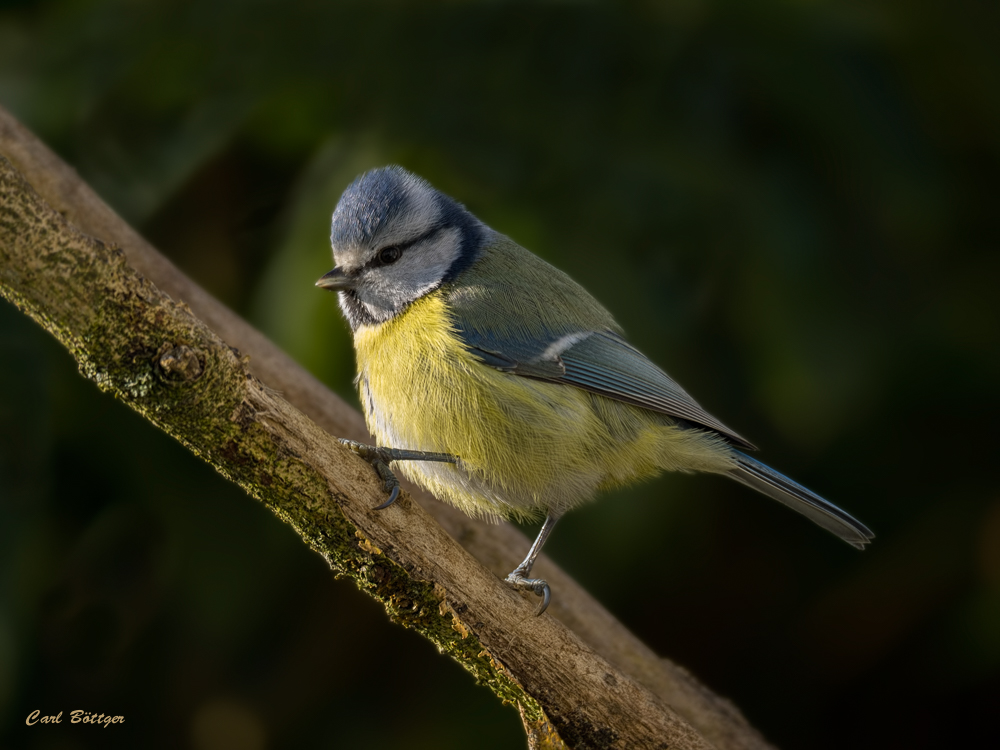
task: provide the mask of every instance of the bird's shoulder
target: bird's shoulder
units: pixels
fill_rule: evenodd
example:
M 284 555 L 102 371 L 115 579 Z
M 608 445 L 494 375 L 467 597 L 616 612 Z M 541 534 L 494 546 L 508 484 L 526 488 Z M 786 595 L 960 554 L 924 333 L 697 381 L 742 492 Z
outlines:
M 442 291 L 453 314 L 464 325 L 476 330 L 504 333 L 513 338 L 532 338 L 559 337 L 574 331 L 585 330 L 622 332 L 612 315 L 583 287 L 566 274 L 503 235 L 492 231 L 483 244 L 476 260 Z

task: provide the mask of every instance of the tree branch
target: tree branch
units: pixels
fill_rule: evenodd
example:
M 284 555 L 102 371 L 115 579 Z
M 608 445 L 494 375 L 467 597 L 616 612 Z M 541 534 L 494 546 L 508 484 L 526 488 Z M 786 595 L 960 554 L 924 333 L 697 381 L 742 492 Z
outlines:
M 328 433 L 366 440 L 362 418 L 260 334 L 190 281 L 111 211 L 76 175 L 6 112 L 0 111 L 0 165 L 0 293 L 54 334 L 77 359 L 82 373 L 163 429 L 269 507 L 337 570 L 384 604 L 391 618 L 422 633 L 520 710 L 535 746 L 677 748 L 757 749 L 770 747 L 730 703 L 708 691 L 682 669 L 656 656 L 551 562 L 541 560 L 539 570 L 559 592 L 547 616 L 533 617 L 535 603 L 512 591 L 498 579 L 522 557 L 529 541 L 509 525 L 487 526 L 419 493 L 420 505 L 405 496 L 385 512 L 371 510 L 384 498 L 369 466 L 331 439 Z

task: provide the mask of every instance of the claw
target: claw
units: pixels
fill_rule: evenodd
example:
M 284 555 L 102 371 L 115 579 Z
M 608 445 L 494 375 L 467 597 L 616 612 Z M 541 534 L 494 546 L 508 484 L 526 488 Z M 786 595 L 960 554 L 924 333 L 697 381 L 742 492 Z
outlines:
M 337 438 L 339 442 L 360 457 L 369 462 L 383 482 L 383 490 L 390 494 L 387 500 L 373 509 L 380 510 L 387 508 L 398 499 L 400 492 L 400 485 L 389 465 L 392 461 L 407 460 L 418 460 L 457 463 L 459 459 L 449 454 L 424 452 L 373 446 L 344 438 Z
M 381 504 L 374 507 L 375 510 L 382 510 L 387 508 L 391 505 L 399 498 L 400 489 L 398 485 L 393 487 L 389 496 L 387 500 Z
M 545 612 L 551 600 L 551 590 L 547 582 L 542 579 L 533 579 L 524 577 L 519 570 L 515 570 L 504 579 L 506 583 L 516 589 L 530 591 L 538 596 L 542 597 L 542 601 L 535 613 L 535 616 L 539 616 Z
M 551 597 L 551 591 L 547 582 L 543 582 L 543 590 L 540 595 L 544 598 L 536 612 L 534 615 L 539 616 L 543 614 L 549 605 Z

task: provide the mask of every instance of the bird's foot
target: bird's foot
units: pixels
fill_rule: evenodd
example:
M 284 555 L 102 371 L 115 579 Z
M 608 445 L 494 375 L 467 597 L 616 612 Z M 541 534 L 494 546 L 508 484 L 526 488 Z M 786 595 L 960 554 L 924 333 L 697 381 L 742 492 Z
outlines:
M 380 447 L 369 445 L 340 437 L 339 442 L 360 457 L 370 463 L 382 481 L 384 491 L 390 495 L 385 502 L 375 507 L 376 510 L 385 509 L 394 503 L 398 498 L 400 491 L 399 482 L 390 468 L 389 464 L 394 461 L 409 460 L 434 461 L 440 462 L 457 463 L 459 458 L 449 454 Z
M 543 579 L 529 578 L 524 574 L 529 571 L 524 571 L 519 567 L 512 572 L 506 577 L 505 582 L 512 587 L 519 590 L 530 591 L 538 596 L 542 597 L 542 601 L 535 613 L 536 616 L 543 614 L 549 605 L 551 597 L 551 591 L 547 582 Z

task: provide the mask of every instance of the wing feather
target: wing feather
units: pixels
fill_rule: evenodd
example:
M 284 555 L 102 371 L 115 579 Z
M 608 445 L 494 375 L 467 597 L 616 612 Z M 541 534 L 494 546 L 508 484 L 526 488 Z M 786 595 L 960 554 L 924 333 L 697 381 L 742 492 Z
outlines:
M 616 400 L 632 404 L 690 422 L 695 425 L 716 431 L 737 445 L 749 449 L 755 448 L 750 442 L 710 415 L 674 380 L 617 334 L 610 331 L 549 334 L 530 343 L 520 340 L 509 340 L 480 331 L 474 332 L 458 329 L 466 345 L 483 363 L 512 374 L 573 386 Z M 552 348 L 561 338 L 573 342 L 564 350 L 557 353 Z

